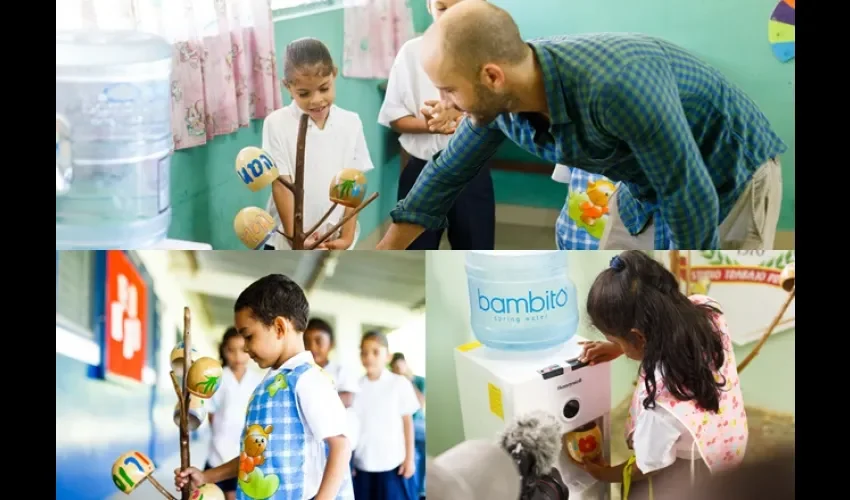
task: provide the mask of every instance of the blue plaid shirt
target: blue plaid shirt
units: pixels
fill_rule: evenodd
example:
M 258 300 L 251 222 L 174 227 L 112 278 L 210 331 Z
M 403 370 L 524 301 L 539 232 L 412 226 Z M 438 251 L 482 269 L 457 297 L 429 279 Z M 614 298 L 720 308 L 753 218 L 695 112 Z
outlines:
M 549 111 L 549 121 L 534 113 L 504 114 L 487 126 L 479 127 L 464 119 L 442 153 L 428 163 L 405 199 L 390 213 L 395 222 L 409 222 L 432 230 L 447 226 L 446 216 L 456 197 L 507 137 L 525 150 L 549 162 L 570 165 L 624 184 L 618 194 L 619 215 L 631 234 L 639 234 L 655 215 L 657 225 L 669 233 L 672 249 L 715 249 L 719 247 L 718 227 L 743 192 L 757 167 L 787 150 L 755 103 L 719 72 L 686 51 L 666 41 L 639 34 L 604 33 L 555 37 L 530 42 L 542 70 Z

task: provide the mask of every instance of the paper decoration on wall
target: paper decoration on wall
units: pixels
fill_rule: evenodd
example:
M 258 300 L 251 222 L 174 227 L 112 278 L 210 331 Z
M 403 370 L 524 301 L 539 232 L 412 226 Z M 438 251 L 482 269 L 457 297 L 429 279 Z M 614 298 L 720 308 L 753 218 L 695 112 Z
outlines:
M 795 57 L 795 4 L 796 0 L 781 0 L 775 8 L 770 18 L 768 25 L 768 38 L 775 56 L 782 62 L 787 62 Z

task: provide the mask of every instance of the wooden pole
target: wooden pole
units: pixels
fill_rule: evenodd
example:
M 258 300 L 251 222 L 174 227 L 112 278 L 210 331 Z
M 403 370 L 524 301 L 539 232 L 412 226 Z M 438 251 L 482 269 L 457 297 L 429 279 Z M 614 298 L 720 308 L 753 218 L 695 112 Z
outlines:
M 790 291 L 790 292 L 785 302 L 778 313 L 774 318 L 772 322 L 759 341 L 756 345 L 743 361 L 739 363 L 737 370 L 739 374 L 757 355 L 762 347 L 766 342 L 773 331 L 777 327 L 788 308 L 795 297 L 795 288 Z
M 185 470 L 190 467 L 190 437 L 188 419 L 188 412 L 190 404 L 190 394 L 188 391 L 188 373 L 192 362 L 191 357 L 191 315 L 189 307 L 184 307 L 184 347 L 183 368 L 182 387 L 180 411 L 180 444 L 181 470 Z M 183 488 L 181 494 L 181 500 L 190 500 L 191 488 L 191 480 Z

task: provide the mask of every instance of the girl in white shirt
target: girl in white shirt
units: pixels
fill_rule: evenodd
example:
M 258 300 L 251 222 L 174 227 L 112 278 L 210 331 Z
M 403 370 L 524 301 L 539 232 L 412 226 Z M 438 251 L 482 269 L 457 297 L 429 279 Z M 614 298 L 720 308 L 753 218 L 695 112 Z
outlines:
M 235 328 L 229 327 L 223 336 L 219 349 L 223 369 L 221 386 L 207 403 L 212 437 L 207 462 L 205 469 L 210 469 L 223 464 L 239 456 L 241 435 L 244 427 L 245 414 L 248 402 L 254 390 L 261 381 L 263 376 L 248 367 L 249 357 L 245 350 L 245 341 Z M 224 492 L 227 500 L 234 500 L 236 493 L 236 479 L 221 481 L 218 485 Z
M 404 377 L 391 372 L 386 368 L 389 357 L 387 338 L 379 332 L 368 332 L 361 339 L 361 360 L 367 374 L 362 378 L 360 390 L 354 401 L 354 407 L 360 422 L 360 437 L 358 447 L 354 454 L 354 492 L 356 500 L 416 500 L 418 496 L 418 486 L 415 476 L 415 458 L 413 414 L 420 409 L 412 384 Z
M 414 185 L 419 175 L 431 159 L 446 147 L 462 117 L 460 112 L 452 108 L 444 109 L 439 101 L 440 93 L 430 80 L 421 65 L 420 54 L 421 36 L 409 40 L 399 49 L 390 72 L 384 101 L 378 116 L 378 123 L 400 134 L 399 143 L 409 157 L 400 174 L 397 199 L 402 200 Z M 495 230 L 495 201 L 493 184 L 489 165 L 485 165 L 458 197 L 447 216 L 449 223 L 447 236 L 452 249 L 459 250 L 486 250 L 494 248 Z M 423 232 L 407 249 L 412 250 L 438 250 L 443 230 Z M 426 0 L 429 12 L 435 21 L 447 10 L 462 0 Z
M 311 352 L 316 363 L 320 367 L 333 379 L 335 387 L 346 409 L 346 414 L 348 418 L 349 431 L 347 435 L 352 451 L 357 448 L 359 426 L 356 414 L 353 408 L 353 403 L 355 396 L 359 389 L 359 376 L 339 361 L 329 359 L 329 353 L 335 348 L 333 328 L 324 320 L 317 318 L 311 318 L 304 333 L 304 340 L 305 348 Z
M 327 47 L 319 40 L 312 38 L 301 38 L 287 45 L 284 58 L 284 84 L 292 98 L 291 104 L 272 113 L 265 119 L 263 127 L 263 149 L 271 155 L 281 175 L 290 182 L 294 181 L 296 146 L 300 117 L 306 113 L 310 118 L 306 139 L 304 179 L 303 227 L 305 231 L 318 222 L 333 204 L 329 199 L 329 187 L 334 176 L 343 168 L 352 168 L 365 172 L 373 169 L 359 115 L 334 105 L 337 70 Z M 290 235 L 294 224 L 294 196 L 281 182 L 274 182 L 267 210 L 284 229 Z M 319 247 L 325 249 L 346 250 L 355 239 L 356 215 Z M 324 233 L 354 209 L 337 206 L 316 233 Z M 282 235 L 274 234 L 266 249 L 289 249 L 289 244 Z

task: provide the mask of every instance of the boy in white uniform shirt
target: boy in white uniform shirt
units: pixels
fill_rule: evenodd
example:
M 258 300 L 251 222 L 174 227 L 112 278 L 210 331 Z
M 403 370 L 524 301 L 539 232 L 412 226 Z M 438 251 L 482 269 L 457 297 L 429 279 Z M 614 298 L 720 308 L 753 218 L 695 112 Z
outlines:
M 303 227 L 306 232 L 319 221 L 330 207 L 329 188 L 334 176 L 345 167 L 366 172 L 373 169 L 360 118 L 357 114 L 334 105 L 337 69 L 326 46 L 321 41 L 310 38 L 301 38 L 287 45 L 284 60 L 284 83 L 292 98 L 290 105 L 275 111 L 264 120 L 262 148 L 271 155 L 280 173 L 290 181 L 294 181 L 296 148 L 300 117 L 306 113 L 310 116 L 305 145 Z M 284 229 L 290 235 L 294 224 L 294 198 L 292 193 L 279 182 L 274 182 L 266 209 Z M 333 236 L 319 247 L 324 249 L 346 250 L 355 242 L 356 215 Z M 337 206 L 316 233 L 324 233 L 354 209 Z M 289 248 L 289 243 L 282 235 L 275 233 L 264 248 L 280 250 Z
M 356 449 L 359 432 L 359 426 L 356 414 L 352 407 L 355 396 L 359 389 L 359 382 L 360 376 L 348 367 L 336 360 L 329 360 L 329 353 L 335 348 L 334 335 L 333 329 L 330 324 L 320 318 L 311 318 L 308 323 L 304 335 L 305 348 L 311 352 L 317 365 L 323 369 L 333 380 L 336 389 L 345 407 L 348 418 L 349 428 L 348 436 L 352 451 Z
M 217 467 L 239 456 L 241 435 L 244 429 L 245 415 L 249 400 L 255 389 L 262 381 L 262 375 L 247 366 L 250 359 L 246 352 L 244 339 L 237 331 L 235 327 L 229 327 L 223 336 L 219 349 L 223 370 L 220 387 L 206 404 L 210 422 L 212 439 L 205 469 Z M 227 500 L 234 500 L 236 496 L 236 480 L 232 479 L 218 483 Z
M 409 192 L 427 162 L 446 147 L 462 115 L 455 109 L 444 109 L 439 102 L 440 94 L 423 70 L 420 59 L 420 46 L 422 37 L 416 37 L 405 43 L 398 52 L 390 72 L 385 98 L 378 117 L 378 123 L 400 134 L 399 143 L 410 156 L 400 174 L 397 200 L 403 199 Z M 490 250 L 494 248 L 495 228 L 495 201 L 493 185 L 489 166 L 484 166 L 459 196 L 448 214 L 448 240 L 453 250 Z M 412 250 L 438 250 L 443 231 L 424 231 L 407 249 Z M 443 12 L 462 0 L 425 0 L 435 21 Z
M 280 274 L 272 274 L 255 281 L 240 294 L 234 306 L 236 328 L 245 341 L 245 349 L 261 368 L 269 370 L 250 398 L 246 414 L 240 455 L 227 463 L 203 472 L 193 467 L 175 471 L 175 485 L 179 489 L 189 481 L 193 486 L 237 478 L 237 500 L 261 499 L 280 500 L 354 500 L 349 463 L 351 455 L 347 436 L 345 410 L 329 378 L 316 366 L 311 353 L 304 349 L 303 336 L 309 314 L 309 305 L 302 289 L 292 279 Z

